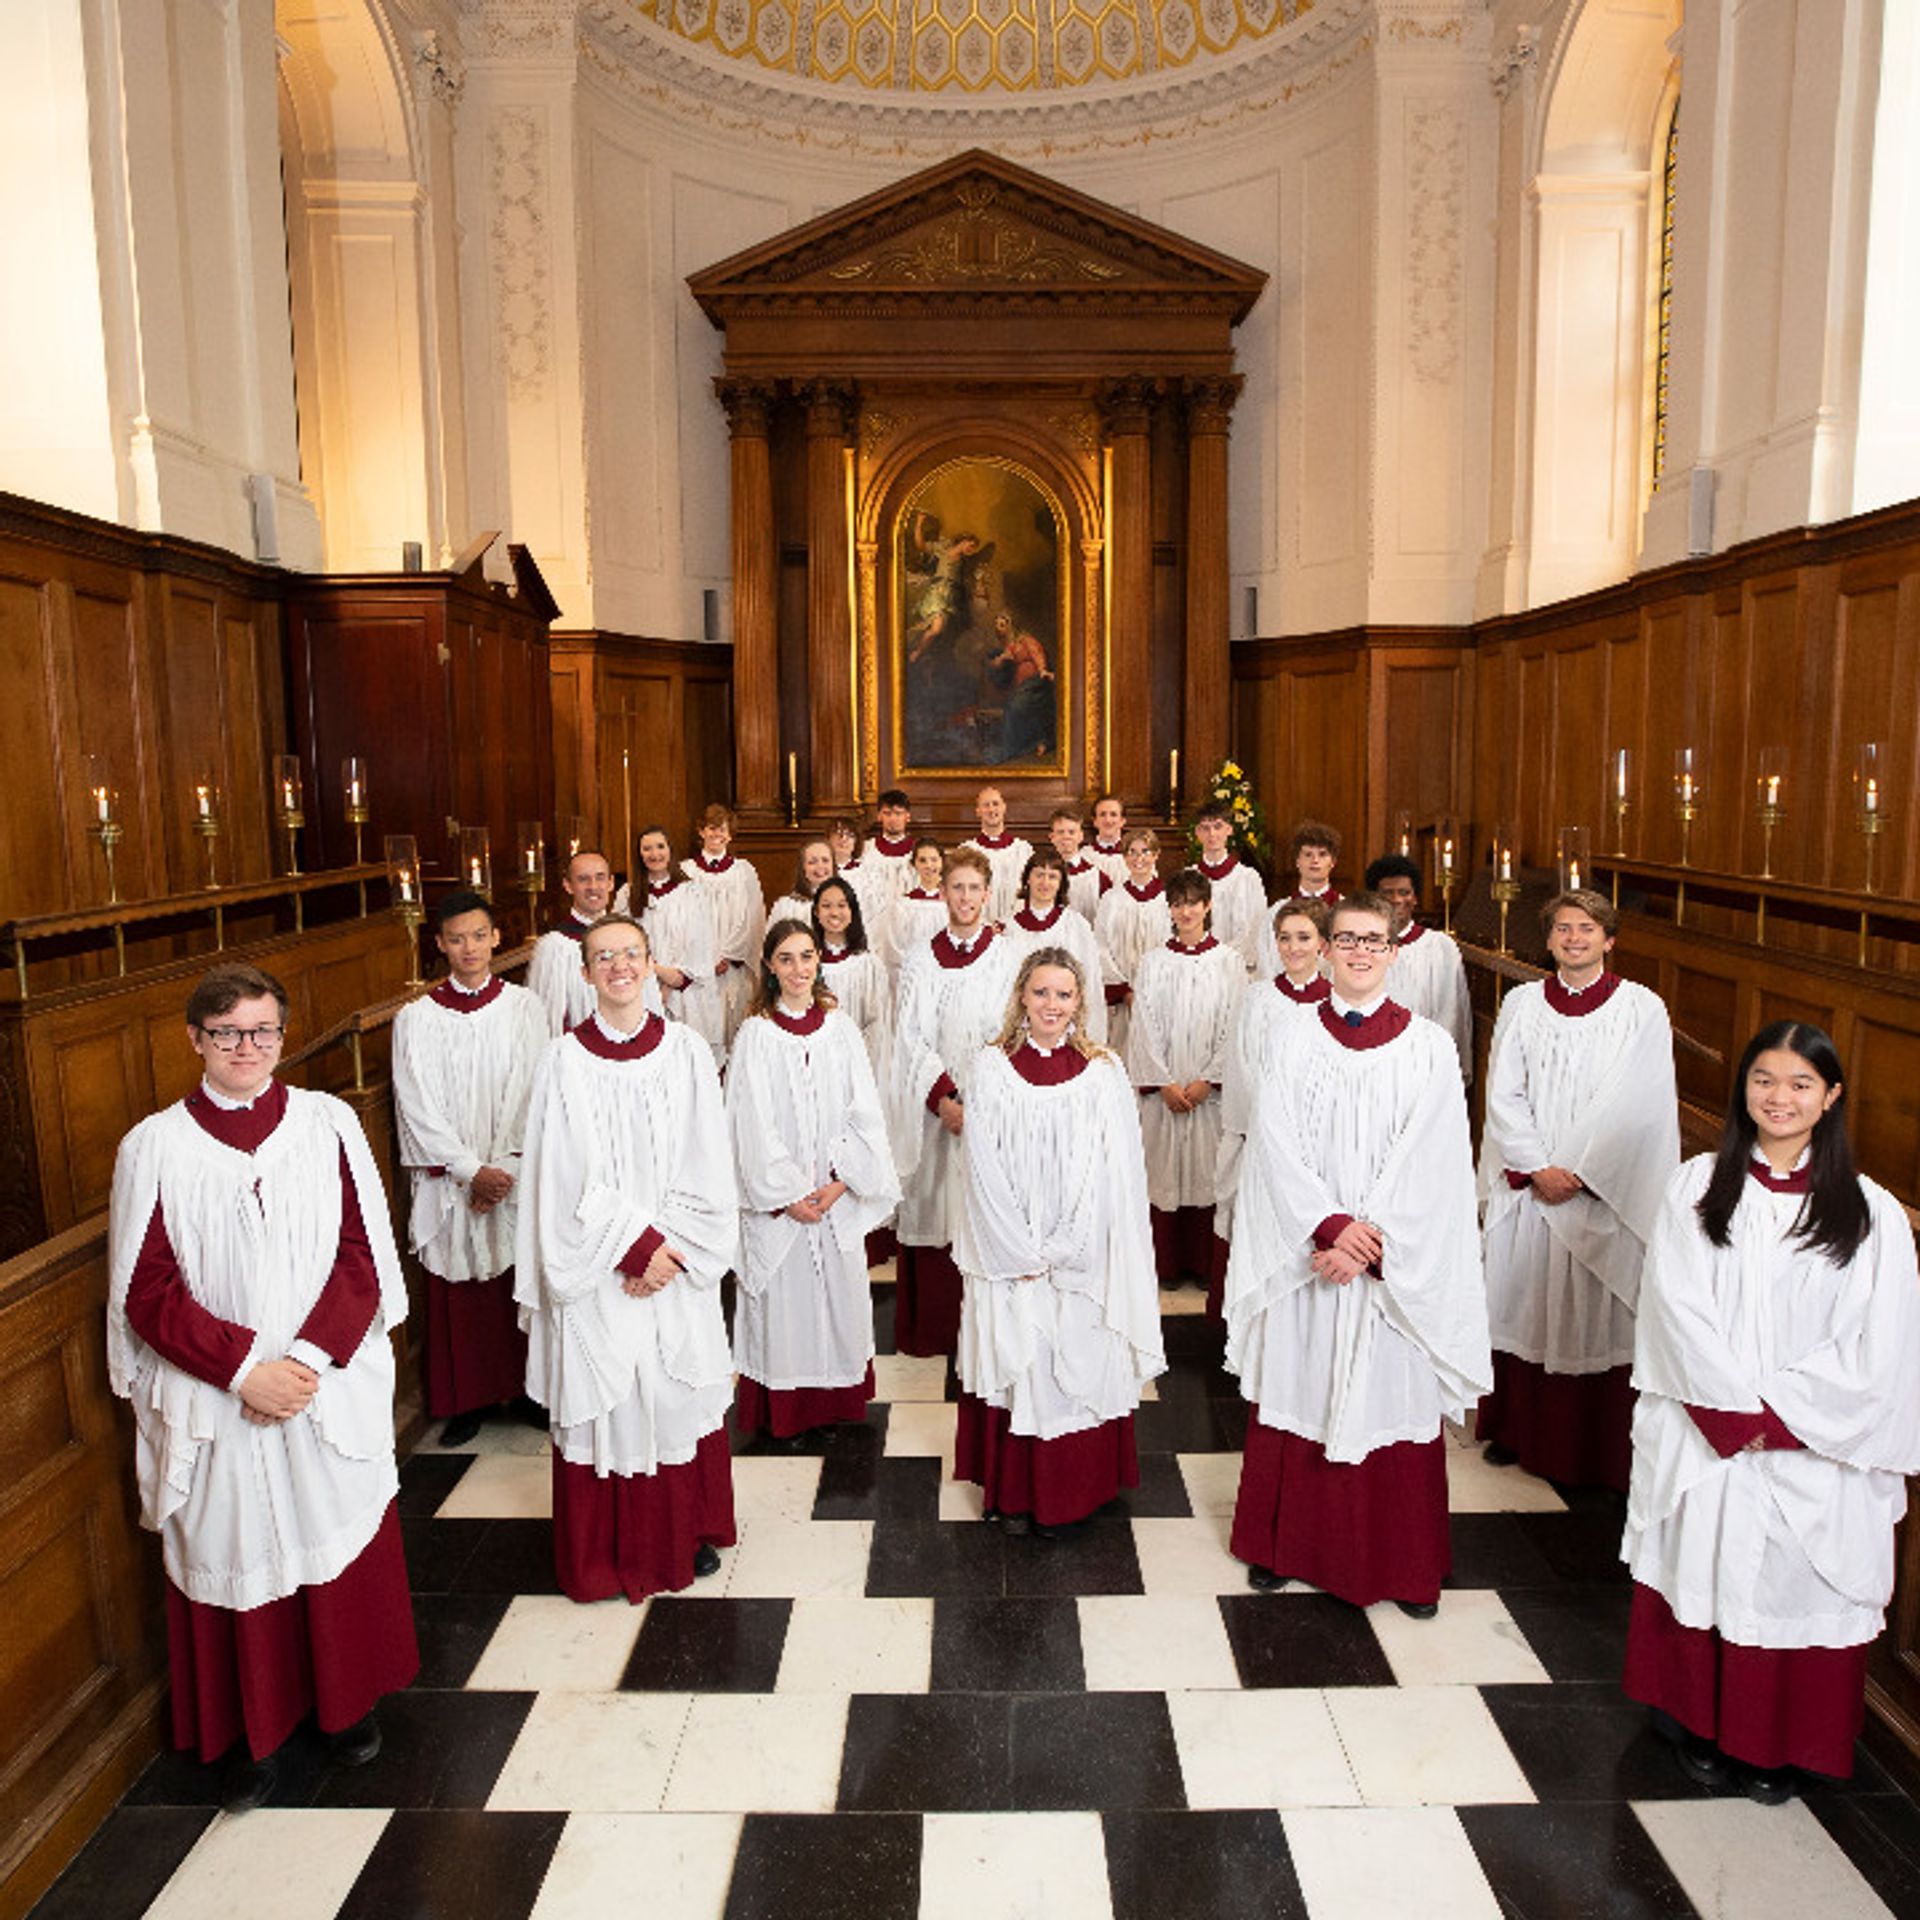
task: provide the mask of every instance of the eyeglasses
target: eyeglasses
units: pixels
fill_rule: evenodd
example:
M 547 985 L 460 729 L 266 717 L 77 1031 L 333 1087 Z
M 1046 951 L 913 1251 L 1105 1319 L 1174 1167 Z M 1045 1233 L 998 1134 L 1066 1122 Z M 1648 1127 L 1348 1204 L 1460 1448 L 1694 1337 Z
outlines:
M 1357 934 L 1342 932 L 1331 936 L 1329 945 L 1336 950 L 1346 952 L 1362 951 L 1377 954 L 1389 951 L 1395 943 L 1391 936 L 1379 934 Z
M 601 949 L 592 954 L 587 964 L 595 969 L 606 970 L 617 964 L 640 965 L 646 958 L 646 950 L 637 945 L 615 950 Z
M 284 1034 L 284 1027 L 276 1025 L 263 1025 L 250 1028 L 228 1027 L 203 1027 L 199 1029 L 205 1039 L 222 1053 L 236 1052 L 243 1042 L 249 1043 L 258 1051 L 270 1050 L 279 1044 Z

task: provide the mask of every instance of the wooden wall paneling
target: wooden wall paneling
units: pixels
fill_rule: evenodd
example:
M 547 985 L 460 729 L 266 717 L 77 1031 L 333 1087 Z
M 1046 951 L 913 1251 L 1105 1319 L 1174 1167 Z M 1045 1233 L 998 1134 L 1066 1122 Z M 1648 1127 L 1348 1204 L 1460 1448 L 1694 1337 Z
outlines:
M 1486 858 L 1491 832 L 1502 816 L 1527 832 L 1530 823 L 1542 821 L 1551 810 L 1552 749 L 1556 730 L 1556 655 L 1552 650 L 1531 645 L 1521 649 L 1517 666 L 1515 752 L 1498 814 L 1468 823 L 1469 874 Z
M 732 802 L 733 760 L 730 748 L 732 712 L 731 685 L 722 674 L 690 672 L 683 684 L 683 738 L 686 749 L 685 778 L 690 814 L 711 801 Z
M 266 880 L 275 872 L 268 800 L 273 755 L 288 748 L 281 666 L 281 624 L 276 603 L 228 599 L 223 620 L 220 772 L 226 788 L 222 830 L 214 855 L 221 885 Z M 196 844 L 188 885 L 197 883 L 204 869 L 204 857 Z M 190 767 L 178 770 L 189 781 L 194 773 Z
M 1683 603 L 1676 601 L 1649 607 L 1642 616 L 1647 638 L 1647 704 L 1638 757 L 1641 763 L 1634 779 L 1634 804 L 1639 817 L 1638 853 L 1643 857 L 1666 862 L 1677 861 L 1681 850 L 1679 829 L 1673 812 L 1672 779 L 1675 751 L 1682 745 L 1694 744 L 1692 668 L 1688 615 Z
M 1856 1149 L 1863 1170 L 1909 1200 L 1920 1194 L 1920 1031 L 1864 1012 L 1857 1017 L 1843 1062 L 1851 1080 L 1848 1094 Z
M 1474 713 L 1473 658 L 1467 649 L 1400 648 L 1388 645 L 1369 649 L 1368 784 L 1362 832 L 1368 859 L 1387 850 L 1393 816 L 1404 808 L 1420 823 L 1472 807 L 1470 768 Z
M 199 887 L 204 875 L 203 845 L 194 829 L 189 785 L 202 767 L 210 771 L 226 793 L 235 790 L 227 765 L 226 673 L 218 596 L 211 590 L 167 592 L 162 601 L 163 615 L 157 634 L 156 678 L 166 746 L 163 762 L 172 775 L 151 798 L 164 838 L 168 891 L 183 892 Z
M 549 651 L 549 682 L 552 728 L 553 789 L 556 833 L 559 819 L 574 813 L 586 818 L 588 835 L 597 838 L 600 832 L 601 802 L 598 774 L 598 740 L 593 726 L 595 661 L 591 643 L 575 635 L 555 636 Z M 557 879 L 557 861 L 550 850 L 550 868 Z
M 1676 1052 L 1676 1075 L 1680 1097 L 1717 1110 L 1725 1105 L 1731 1068 L 1748 1036 L 1739 1020 L 1739 983 L 1723 972 L 1680 963 L 1671 969 L 1665 994 L 1674 1024 L 1723 1054 L 1726 1065 L 1711 1062 L 1685 1049 Z
M 1875 885 L 1881 890 L 1910 888 L 1913 845 L 1911 826 L 1920 780 L 1920 706 L 1916 700 L 1915 646 L 1920 642 L 1920 623 L 1913 620 L 1917 572 L 1911 561 L 1899 572 L 1883 563 L 1863 579 L 1858 572 L 1844 587 L 1834 579 L 1831 656 L 1832 689 L 1827 702 L 1824 869 L 1841 885 L 1864 886 L 1866 863 L 1864 836 L 1858 831 L 1851 778 L 1857 746 L 1873 739 L 1884 743 L 1896 766 L 1888 775 L 1893 800 L 1875 857 Z
M 1602 735 L 1594 744 L 1594 803 L 1591 815 L 1574 814 L 1569 824 L 1587 820 L 1595 853 L 1613 853 L 1621 840 L 1629 851 L 1639 848 L 1645 834 L 1645 804 L 1630 796 L 1629 810 L 1623 821 L 1616 812 L 1611 755 L 1623 745 L 1638 759 L 1644 758 L 1650 645 L 1643 623 L 1636 618 L 1606 642 L 1606 708 Z M 1636 783 L 1644 790 L 1644 767 Z M 1495 751 L 1489 742 L 1483 751 Z
M 1532 866 L 1551 869 L 1555 858 L 1557 830 L 1563 825 L 1592 822 L 1600 778 L 1606 708 L 1607 658 L 1605 634 L 1597 627 L 1584 634 L 1580 642 L 1557 651 L 1553 665 L 1553 719 L 1548 776 L 1540 792 L 1536 810 L 1521 812 L 1523 858 Z
M 0 809 L 0 914 L 21 915 L 54 911 L 73 903 L 82 857 L 93 858 L 93 845 L 82 838 L 76 847 L 73 814 L 82 775 L 63 764 L 52 675 L 54 651 L 52 591 L 49 585 L 10 570 L 0 574 L 0 685 L 8 690 L 0 705 L 0 766 L 6 767 L 7 805 Z
M 70 607 L 71 647 L 54 682 L 69 713 L 79 755 L 70 778 L 69 792 L 85 787 L 86 754 L 106 753 L 120 789 L 125 832 L 117 851 L 117 878 L 122 899 L 150 898 L 168 891 L 161 813 L 161 770 L 156 762 L 152 701 L 155 689 L 144 658 L 149 639 L 146 583 L 121 571 L 83 563 L 73 568 Z M 89 841 L 86 851 L 100 872 L 98 852 Z M 101 698 L 103 689 L 118 689 L 119 697 Z M 84 834 L 84 823 L 76 811 L 75 828 Z M 94 898 L 105 900 L 104 887 Z

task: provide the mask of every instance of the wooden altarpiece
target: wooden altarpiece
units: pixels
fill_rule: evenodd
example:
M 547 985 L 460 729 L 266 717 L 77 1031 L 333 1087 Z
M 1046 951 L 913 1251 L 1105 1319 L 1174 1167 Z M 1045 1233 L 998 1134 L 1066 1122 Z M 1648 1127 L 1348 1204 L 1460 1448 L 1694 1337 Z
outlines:
M 972 792 L 988 778 L 1003 786 L 1016 820 L 1042 825 L 1050 806 L 1114 788 L 1135 808 L 1168 808 L 1176 748 L 1189 792 L 1226 751 L 1229 703 L 1227 432 L 1238 388 L 1231 332 L 1262 293 L 1263 273 L 984 152 L 971 151 L 691 276 L 688 287 L 725 338 L 724 371 L 714 384 L 730 426 L 736 800 L 748 829 L 869 809 L 881 788 L 904 783 L 922 820 L 970 821 Z M 1004 689 L 1017 671 L 1001 648 L 1022 632 L 1056 678 L 1057 698 Z M 966 519 L 974 503 L 998 520 Z

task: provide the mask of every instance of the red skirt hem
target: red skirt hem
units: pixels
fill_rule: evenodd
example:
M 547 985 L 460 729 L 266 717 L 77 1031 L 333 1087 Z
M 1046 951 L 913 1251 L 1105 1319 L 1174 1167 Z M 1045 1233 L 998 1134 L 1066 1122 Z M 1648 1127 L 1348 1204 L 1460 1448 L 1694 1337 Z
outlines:
M 1363 1607 L 1388 1599 L 1416 1604 L 1434 1603 L 1451 1565 L 1444 1437 L 1381 1447 L 1356 1464 L 1329 1463 L 1321 1445 L 1261 1423 L 1256 1412 L 1249 1424 L 1229 1547 L 1235 1557 Z
M 875 1229 L 867 1234 L 865 1241 L 865 1258 L 869 1270 L 896 1258 L 899 1250 L 899 1244 L 894 1227 L 890 1225 Z
M 735 1428 L 744 1439 L 765 1430 L 780 1440 L 832 1424 L 862 1424 L 875 1389 L 873 1366 L 869 1362 L 862 1380 L 847 1386 L 826 1388 L 771 1389 L 743 1374 L 737 1377 L 735 1396 Z
M 1210 1283 L 1213 1271 L 1215 1238 L 1213 1231 L 1215 1208 L 1211 1204 L 1168 1209 L 1149 1207 L 1156 1271 L 1163 1285 L 1174 1286 L 1189 1278 Z
M 407 1687 L 420 1667 L 397 1508 L 390 1502 L 371 1541 L 339 1576 L 255 1608 L 236 1610 L 191 1600 L 169 1579 L 165 1590 L 171 1680 L 173 1744 L 207 1762 L 216 1761 L 243 1738 L 255 1760 L 275 1752 L 310 1713 L 323 1732 L 338 1732 L 363 1719 L 384 1695 Z
M 1664 1713 L 1729 1756 L 1765 1771 L 1791 1765 L 1841 1779 L 1852 1774 L 1854 1745 L 1863 1727 L 1866 1672 L 1871 1643 L 1842 1648 L 1773 1649 L 1728 1642 L 1716 1630 L 1689 1628 L 1678 1622 L 1661 1593 L 1636 1581 L 1633 1592 L 1623 1686 L 1628 1696 Z
M 699 1545 L 732 1546 L 736 1538 L 729 1450 L 724 1426 L 703 1437 L 693 1460 L 646 1475 L 597 1475 L 591 1466 L 567 1462 L 556 1449 L 553 1454 L 553 1544 L 557 1577 L 563 1592 L 576 1602 L 589 1603 L 622 1594 L 633 1603 L 655 1593 L 681 1590 L 693 1583 L 693 1557 Z
M 494 1407 L 525 1391 L 527 1340 L 519 1325 L 512 1268 L 491 1279 L 450 1282 L 430 1273 L 426 1277 L 425 1399 L 428 1416 L 437 1420 Z
M 1009 1412 L 963 1392 L 958 1401 L 954 1479 L 980 1484 L 987 1512 L 1029 1516 L 1041 1526 L 1067 1526 L 1088 1517 L 1140 1481 L 1133 1417 L 1130 1413 L 1091 1429 L 1045 1440 L 1012 1433 Z
M 919 1357 L 950 1356 L 957 1352 L 964 1282 L 948 1248 L 902 1244 L 899 1248 L 896 1266 L 895 1305 L 895 1343 L 898 1353 Z
M 1524 1470 L 1562 1484 L 1606 1486 L 1625 1494 L 1631 1468 L 1631 1424 L 1637 1396 L 1631 1385 L 1631 1365 L 1622 1365 L 1597 1374 L 1567 1375 L 1497 1350 L 1493 1354 L 1494 1390 L 1479 1403 L 1476 1436 L 1514 1452 Z

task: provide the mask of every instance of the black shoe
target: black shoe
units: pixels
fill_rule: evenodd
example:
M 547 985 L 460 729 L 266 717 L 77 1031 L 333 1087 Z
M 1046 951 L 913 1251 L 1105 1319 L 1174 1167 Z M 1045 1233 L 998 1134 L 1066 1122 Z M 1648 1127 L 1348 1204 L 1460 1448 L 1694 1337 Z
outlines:
M 1396 1600 L 1395 1604 L 1406 1616 L 1420 1620 L 1427 1620 L 1436 1617 L 1439 1609 L 1437 1602 L 1415 1602 L 1403 1600 Z
M 1497 1467 L 1513 1466 L 1519 1464 L 1518 1453 L 1496 1441 L 1489 1441 L 1483 1449 L 1483 1458 L 1487 1464 Z
M 525 1394 L 521 1394 L 508 1404 L 506 1409 L 508 1416 L 533 1429 L 545 1432 L 550 1429 L 550 1421 L 546 1410 Z
M 1798 1786 L 1794 1768 L 1786 1766 L 1766 1770 L 1743 1766 L 1740 1770 L 1740 1784 L 1747 1797 L 1759 1804 L 1767 1806 L 1781 1805 L 1797 1796 Z
M 338 1764 L 350 1767 L 366 1766 L 379 1755 L 382 1747 L 382 1735 L 374 1713 L 370 1711 L 358 1722 L 329 1736 L 332 1759 Z
M 439 1444 L 443 1447 L 452 1448 L 464 1446 L 476 1438 L 484 1423 L 484 1415 L 479 1412 L 468 1412 L 451 1418 L 442 1427 Z
M 696 1578 L 707 1578 L 718 1572 L 722 1564 L 719 1552 L 711 1543 L 703 1542 L 697 1546 L 693 1561 L 693 1571 Z
M 1727 1759 L 1712 1742 L 1689 1732 L 1674 1744 L 1675 1758 L 1682 1772 L 1697 1785 L 1713 1790 L 1723 1790 L 1735 1783 L 1734 1769 Z
M 1267 1592 L 1282 1590 L 1288 1583 L 1288 1577 L 1258 1565 L 1249 1565 L 1247 1569 L 1247 1583 L 1254 1591 Z
M 1030 1533 L 1032 1526 L 1030 1515 L 1023 1513 L 1016 1514 L 1003 1514 L 1001 1518 L 1002 1531 L 1008 1536 L 1023 1537 Z
M 277 1755 L 270 1755 L 255 1761 L 243 1744 L 230 1754 L 223 1768 L 220 1791 L 223 1810 L 230 1814 L 241 1814 L 259 1807 L 270 1798 L 278 1783 Z

